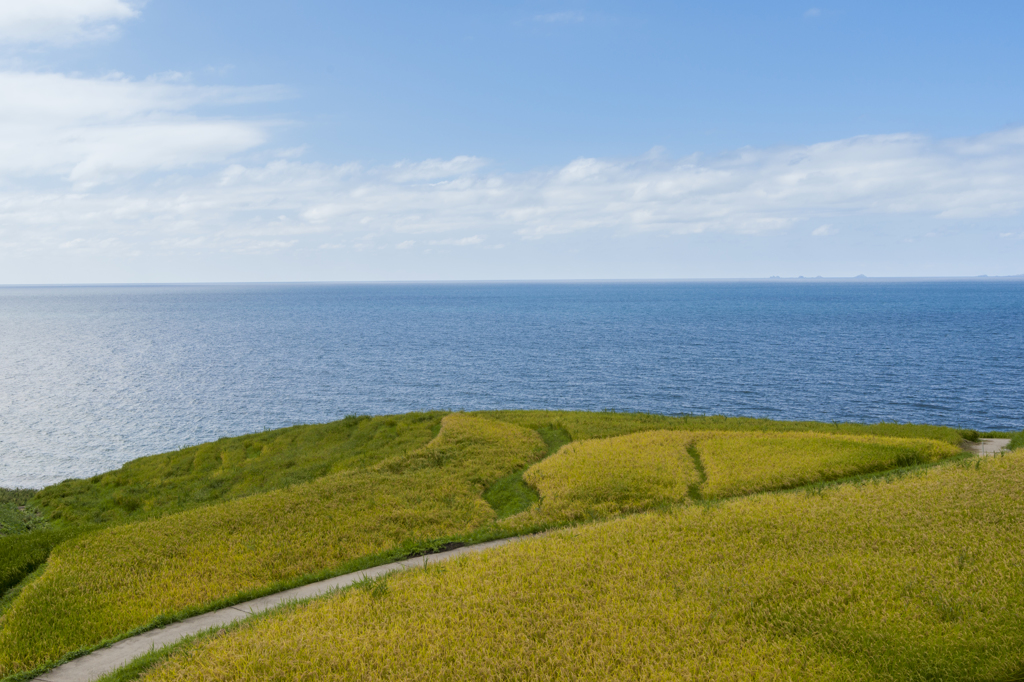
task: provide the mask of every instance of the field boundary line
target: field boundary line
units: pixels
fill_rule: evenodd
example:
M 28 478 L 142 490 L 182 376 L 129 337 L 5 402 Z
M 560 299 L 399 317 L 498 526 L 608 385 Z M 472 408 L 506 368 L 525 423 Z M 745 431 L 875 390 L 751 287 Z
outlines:
M 232 624 L 286 603 L 311 599 L 362 581 L 413 568 L 421 568 L 429 564 L 446 561 L 460 556 L 479 552 L 515 542 L 529 536 L 500 539 L 406 559 L 337 576 L 205 613 L 124 639 L 58 666 L 34 678 L 31 682 L 91 682 L 126 665 L 138 657 L 197 634 Z

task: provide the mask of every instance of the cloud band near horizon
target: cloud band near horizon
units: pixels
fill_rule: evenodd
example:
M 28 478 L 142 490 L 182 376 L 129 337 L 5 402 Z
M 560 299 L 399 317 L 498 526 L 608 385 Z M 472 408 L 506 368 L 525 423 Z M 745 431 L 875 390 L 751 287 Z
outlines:
M 0 244 L 7 255 L 64 248 L 120 249 L 129 252 L 170 249 L 236 251 L 329 247 L 370 234 L 408 249 L 418 235 L 442 235 L 448 243 L 481 244 L 503 239 L 535 239 L 596 228 L 631 231 L 759 233 L 787 228 L 805 221 L 828 221 L 851 216 L 916 216 L 938 221 L 1003 219 L 1024 213 L 1024 128 L 1009 129 L 972 138 L 936 139 L 914 134 L 868 135 L 804 146 L 742 149 L 722 156 L 672 159 L 657 151 L 632 159 L 578 158 L 561 167 L 521 173 L 503 172 L 486 160 L 467 156 L 375 166 L 311 163 L 266 149 L 275 123 L 196 113 L 199 108 L 226 107 L 283 96 L 279 88 L 200 88 L 175 75 L 139 82 L 124 78 L 86 79 L 54 74 L 0 72 L 0 84 L 17 99 L 0 110 Z

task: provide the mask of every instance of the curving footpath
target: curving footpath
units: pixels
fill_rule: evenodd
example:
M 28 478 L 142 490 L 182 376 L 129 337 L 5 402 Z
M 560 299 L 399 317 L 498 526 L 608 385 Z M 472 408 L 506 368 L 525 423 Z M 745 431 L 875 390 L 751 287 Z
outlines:
M 1010 439 L 1006 438 L 983 438 L 975 443 L 969 443 L 964 447 L 969 451 L 982 456 L 991 456 L 1004 451 L 1010 443 Z
M 382 565 L 316 582 L 196 616 L 116 642 L 110 646 L 74 659 L 35 678 L 39 682 L 90 682 L 118 669 L 138 657 L 196 634 L 227 625 L 273 608 L 285 602 L 310 599 L 364 580 L 411 568 L 419 568 L 431 563 L 441 562 L 463 555 L 483 551 L 522 539 L 517 537 L 504 539 L 472 545 Z
M 196 616 L 116 642 L 110 646 L 74 659 L 35 678 L 32 682 L 90 682 L 123 666 L 140 656 L 199 633 L 224 626 L 273 608 L 285 602 L 309 599 L 351 585 L 364 579 L 373 578 L 410 568 L 422 567 L 429 563 L 440 562 L 466 554 L 479 552 L 522 539 L 518 537 L 511 537 L 386 564 L 320 581 Z M 982 439 L 978 442 L 966 444 L 965 449 L 981 456 L 991 456 L 1003 451 L 1009 444 L 1009 439 Z

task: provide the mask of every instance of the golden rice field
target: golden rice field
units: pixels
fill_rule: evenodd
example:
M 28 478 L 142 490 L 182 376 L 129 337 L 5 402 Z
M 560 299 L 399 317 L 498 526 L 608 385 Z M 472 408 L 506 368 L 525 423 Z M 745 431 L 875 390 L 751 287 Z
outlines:
M 934 426 L 830 424 L 716 417 L 672 417 L 615 413 L 505 412 L 474 415 L 429 413 L 374 417 L 352 417 L 330 424 L 299 427 L 228 439 L 136 460 L 111 473 L 50 486 L 32 499 L 63 529 L 51 541 L 28 533 L 2 539 L 3 546 L 35 548 L 16 557 L 0 557 L 5 586 L 20 582 L 0 599 L 0 677 L 50 663 L 64 655 L 162 620 L 366 564 L 409 549 L 453 539 L 522 532 L 711 498 L 786 487 L 933 460 L 959 453 L 952 445 L 966 432 Z M 48 562 L 21 581 L 48 555 Z
M 572 442 L 526 471 L 522 479 L 540 492 L 540 505 L 505 522 L 511 528 L 526 522 L 578 520 L 598 518 L 618 513 L 635 512 L 669 504 L 686 502 L 690 498 L 716 498 L 784 488 L 933 461 L 963 454 L 961 450 L 944 442 L 922 439 L 787 432 L 736 432 L 655 430 L 621 436 Z
M 820 490 L 759 495 L 580 526 L 422 570 L 394 575 L 383 582 L 290 608 L 176 654 L 144 677 L 148 682 L 294 680 L 927 680 L 1009 682 L 1024 672 L 1024 451 L 1001 457 L 952 462 L 887 480 L 875 479 Z
M 642 511 L 656 506 L 687 501 L 691 493 L 701 482 L 701 475 L 686 447 L 695 440 L 692 433 L 660 430 L 602 439 L 593 439 L 570 443 L 526 471 L 522 479 L 540 493 L 541 501 L 533 515 L 541 518 L 556 520 L 576 520 L 605 516 L 610 514 Z
M 947 443 L 919 438 L 898 438 L 864 435 L 831 435 L 811 433 L 717 432 L 699 432 L 693 434 L 693 441 L 708 478 L 700 490 L 705 497 L 717 498 L 791 487 L 853 475 L 930 462 L 964 454 L 961 449 Z
M 54 549 L 42 575 L 24 588 L 0 619 L 0 676 L 33 668 L 68 653 L 144 625 L 163 614 L 171 614 L 312 573 L 340 567 L 354 559 L 382 552 L 409 542 L 465 534 L 494 520 L 494 512 L 481 496 L 485 486 L 508 473 L 521 470 L 546 455 L 546 445 L 535 431 L 483 418 L 454 413 L 444 418 L 439 435 L 424 447 L 385 460 L 366 469 L 336 473 L 309 482 L 154 519 L 107 528 L 70 540 Z

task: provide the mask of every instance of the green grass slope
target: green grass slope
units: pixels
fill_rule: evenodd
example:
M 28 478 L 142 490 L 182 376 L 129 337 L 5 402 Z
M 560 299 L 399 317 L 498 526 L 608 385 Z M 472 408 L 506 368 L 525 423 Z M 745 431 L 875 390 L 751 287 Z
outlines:
M 31 499 L 37 491 L 26 489 L 0 489 L 0 615 L 4 611 L 9 601 L 6 592 L 19 583 L 45 561 L 51 549 L 74 534 L 52 528 Z
M 879 480 L 837 486 L 816 494 L 798 492 L 753 496 L 711 505 L 689 505 L 668 513 L 648 513 L 566 530 L 423 570 L 394 575 L 384 582 L 291 608 L 175 654 L 144 677 L 149 682 L 197 680 L 710 680 L 923 680 L 1008 682 L 1024 671 L 1024 565 L 1020 551 L 1024 530 L 1024 452 L 1003 457 L 941 465 L 887 482 Z
M 12 489 L 0 488 L 0 538 L 8 536 L 32 531 L 47 526 L 46 521 L 32 500 L 37 491 L 28 489 Z
M 0 596 L 17 584 L 46 560 L 53 547 L 74 536 L 75 532 L 65 529 L 41 529 L 0 538 Z
M 132 460 L 120 469 L 86 479 L 72 479 L 37 491 L 0 489 L 0 615 L 12 602 L 11 596 L 4 594 L 45 562 L 52 548 L 88 529 L 158 517 L 278 489 L 344 470 L 359 469 L 424 446 L 437 435 L 444 412 L 372 417 L 350 417 L 328 424 L 299 426 L 220 440 L 176 451 Z
M 871 435 L 908 438 L 925 438 L 958 445 L 965 439 L 977 439 L 977 431 L 938 426 L 888 423 L 871 424 L 780 421 L 744 417 L 702 416 L 689 415 L 676 417 L 641 413 L 542 411 L 495 411 L 491 412 L 472 413 L 533 428 L 555 428 L 563 430 L 575 441 L 624 435 L 635 432 L 657 430 L 801 432 L 811 432 L 853 435 Z
M 444 413 L 434 412 L 374 417 L 350 417 L 327 424 L 298 426 L 220 440 L 171 452 L 132 460 L 119 469 L 85 479 L 70 480 L 40 490 L 33 500 L 49 517 L 67 524 L 125 522 L 166 515 L 302 483 L 340 471 L 364 468 L 380 461 L 421 447 L 437 435 Z
M 44 573 L 24 589 L 0 620 L 0 676 L 26 670 L 151 622 L 159 616 L 178 613 L 314 573 L 344 567 L 347 562 L 415 542 L 469 533 L 497 518 L 481 494 L 491 483 L 540 459 L 547 449 L 537 432 L 492 420 L 449 414 L 436 438 L 423 447 L 358 470 L 338 472 L 309 482 L 161 517 L 97 530 L 59 545 L 51 554 Z
M 379 417 L 352 417 L 331 424 L 296 427 L 229 439 L 132 461 L 118 470 L 83 480 L 67 481 L 39 492 L 30 503 L 51 516 L 52 527 L 0 538 L 0 592 L 15 585 L 0 600 L 0 677 L 48 664 L 70 652 L 172 618 L 398 556 L 418 548 L 561 526 L 583 520 L 720 496 L 777 488 L 947 457 L 968 433 L 942 427 L 888 424 L 862 425 L 606 413 L 537 412 L 458 414 L 429 413 Z

